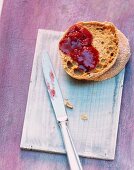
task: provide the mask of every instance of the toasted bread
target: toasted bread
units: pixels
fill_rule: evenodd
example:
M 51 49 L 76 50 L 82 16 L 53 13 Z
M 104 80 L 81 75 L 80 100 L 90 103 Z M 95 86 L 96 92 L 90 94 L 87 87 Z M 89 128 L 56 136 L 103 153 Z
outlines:
M 130 48 L 128 40 L 126 37 L 121 31 L 117 30 L 118 31 L 117 34 L 118 32 L 119 42 L 119 54 L 115 63 L 107 72 L 100 76 L 92 80 L 96 81 L 100 81 L 105 80 L 111 78 L 115 76 L 123 69 L 124 69 L 124 68 L 130 57 Z
M 62 61 L 63 66 L 66 72 L 72 77 L 76 79 L 82 80 L 97 80 L 97 76 L 98 77 L 102 75 L 106 72 L 113 66 L 117 59 L 117 57 L 119 54 L 119 42 L 117 30 L 113 24 L 108 22 L 98 22 L 92 21 L 94 22 L 82 22 L 78 23 L 87 29 L 92 33 L 93 37 L 92 45 L 98 50 L 99 54 L 99 61 L 95 69 L 92 70 L 87 72 L 84 72 L 78 69 L 78 65 L 77 62 L 73 61 L 71 57 L 65 54 L 60 50 L 59 50 Z M 67 30 L 63 36 L 63 39 L 66 34 L 68 30 Z

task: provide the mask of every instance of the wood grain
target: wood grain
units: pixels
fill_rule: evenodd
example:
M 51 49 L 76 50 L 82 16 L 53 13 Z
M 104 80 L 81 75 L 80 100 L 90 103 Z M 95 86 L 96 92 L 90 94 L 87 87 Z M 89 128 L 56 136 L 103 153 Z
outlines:
M 0 169 L 9 170 L 68 170 L 69 166 L 65 155 L 51 154 L 46 153 L 20 150 L 20 143 L 23 125 L 28 93 L 30 79 L 37 35 L 37 32 L 39 28 L 61 31 L 63 31 L 71 25 L 78 21 L 89 21 L 93 20 L 104 21 L 111 21 L 126 35 L 130 42 L 131 51 L 132 55 L 128 64 L 126 67 L 125 77 L 122 100 L 118 135 L 115 159 L 114 161 L 109 161 L 81 158 L 82 163 L 84 170 L 133 170 L 134 164 L 134 111 L 134 103 L 133 105 L 134 97 L 134 58 L 133 54 L 134 48 L 134 0 L 110 0 L 112 1 L 104 0 L 71 0 L 70 2 L 67 0 L 37 0 L 33 1 L 23 0 L 4 0 L 4 4 L 0 21 Z
M 54 31 L 44 30 L 39 30 L 37 40 L 32 72 L 30 83 L 26 112 L 24 124 L 21 144 L 21 148 L 32 150 L 37 150 L 51 152 L 65 153 L 64 145 L 63 144 L 62 139 L 59 128 L 56 122 L 53 109 L 47 93 L 47 89 L 44 80 L 42 69 L 42 64 L 41 60 L 43 55 L 43 51 L 47 50 L 50 56 L 55 69 L 58 80 L 63 94 L 63 98 L 67 99 L 73 103 L 75 109 L 67 109 L 67 113 L 69 118 L 69 127 L 75 144 L 80 156 L 88 157 L 113 160 L 115 155 L 115 150 L 119 117 L 121 100 L 123 83 L 124 77 L 124 70 L 117 76 L 111 79 L 102 82 L 78 81 L 71 78 L 66 74 L 62 67 L 61 61 L 58 52 L 58 43 L 59 39 L 63 33 Z M 89 118 L 85 121 L 81 120 L 81 114 L 87 113 Z

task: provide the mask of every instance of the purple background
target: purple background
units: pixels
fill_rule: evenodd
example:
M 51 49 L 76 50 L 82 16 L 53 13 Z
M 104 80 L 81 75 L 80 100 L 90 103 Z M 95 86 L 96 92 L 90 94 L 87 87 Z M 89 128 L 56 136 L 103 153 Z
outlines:
M 81 158 L 82 163 L 85 170 L 130 170 L 134 169 L 134 90 L 134 61 L 133 57 L 134 41 L 134 1 L 132 0 L 86 0 L 61 0 L 4 0 L 4 4 L 2 14 L 0 21 L 0 170 L 68 170 L 69 168 L 67 160 L 65 155 L 52 154 L 20 150 L 20 143 L 26 105 L 31 72 L 34 53 L 38 28 L 40 28 L 63 31 L 69 26 L 78 21 L 88 21 L 93 20 L 106 21 L 111 21 L 127 36 L 130 41 L 131 51 L 132 53 L 131 58 L 126 68 L 125 78 L 122 101 L 119 127 L 116 154 L 114 161 L 108 161 L 91 159 Z

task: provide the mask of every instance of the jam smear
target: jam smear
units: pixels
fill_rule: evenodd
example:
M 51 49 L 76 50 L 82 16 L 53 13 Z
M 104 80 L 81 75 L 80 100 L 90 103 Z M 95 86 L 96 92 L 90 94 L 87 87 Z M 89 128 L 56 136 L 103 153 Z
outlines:
M 51 97 L 54 97 L 55 95 L 55 90 L 53 89 L 51 89 L 50 92 Z
M 56 96 L 56 92 L 54 86 L 51 88 L 49 82 L 47 82 L 47 86 L 49 93 L 53 100 L 53 96 L 54 98 Z
M 49 74 L 51 81 L 52 84 L 54 81 L 54 75 L 52 71 L 49 73 Z
M 99 53 L 92 45 L 93 37 L 91 33 L 85 28 L 80 25 L 75 25 L 71 27 L 70 28 L 66 34 L 63 38 L 59 43 L 59 48 L 64 54 L 69 55 L 72 59 L 78 63 L 78 69 L 83 71 L 86 72 L 90 71 L 90 70 L 94 69 L 99 61 Z

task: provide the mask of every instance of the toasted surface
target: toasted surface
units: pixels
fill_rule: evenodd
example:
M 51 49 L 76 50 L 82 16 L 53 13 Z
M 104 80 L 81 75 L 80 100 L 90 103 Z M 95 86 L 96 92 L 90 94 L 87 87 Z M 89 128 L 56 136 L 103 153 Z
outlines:
M 76 79 L 79 79 L 92 80 L 100 76 L 110 69 L 114 64 L 116 61 L 119 51 L 119 42 L 116 28 L 115 27 L 112 23 L 106 22 L 97 22 L 93 21 L 95 22 L 82 22 L 77 24 L 80 24 L 86 28 L 91 32 L 93 36 L 93 40 L 92 44 L 99 52 L 99 62 L 96 67 L 96 68 L 92 70 L 89 72 L 83 72 L 78 70 L 78 64 L 74 61 L 73 61 L 71 57 L 66 55 L 61 51 L 60 50 L 60 55 L 62 59 L 62 63 L 65 70 L 70 76 Z M 63 38 L 65 36 L 64 34 Z
M 92 80 L 96 81 L 100 81 L 105 80 L 111 78 L 115 76 L 124 68 L 130 57 L 130 48 L 128 40 L 124 34 L 120 31 L 118 29 L 119 45 L 119 54 L 115 63 L 107 72 L 100 76 Z

